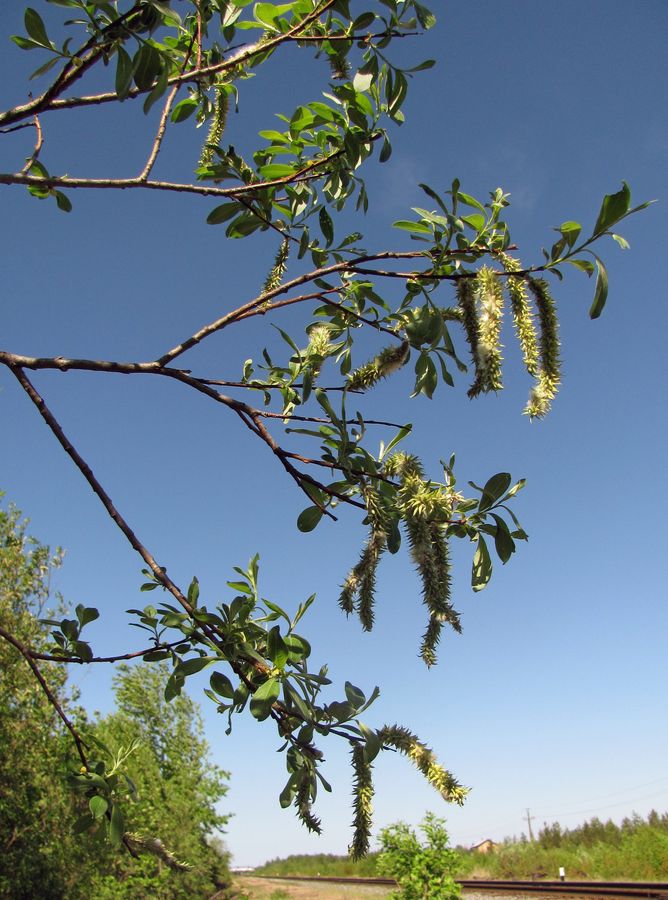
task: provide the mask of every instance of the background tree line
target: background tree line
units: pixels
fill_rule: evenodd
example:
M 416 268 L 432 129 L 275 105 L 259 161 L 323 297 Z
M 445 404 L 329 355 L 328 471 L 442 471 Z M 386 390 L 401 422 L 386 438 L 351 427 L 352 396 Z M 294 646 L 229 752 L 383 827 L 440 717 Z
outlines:
M 660 813 L 653 810 L 644 818 L 635 813 L 616 824 L 610 819 L 604 822 L 595 817 L 572 829 L 565 829 L 557 822 L 543 827 L 535 841 L 530 842 L 525 837 L 504 839 L 491 853 L 483 854 L 459 846 L 455 849 L 458 859 L 455 868 L 460 877 L 519 878 L 557 878 L 560 866 L 566 869 L 567 878 L 601 880 L 655 880 L 668 878 L 668 812 Z M 372 877 L 379 874 L 377 863 L 380 853 L 374 852 L 360 862 L 353 862 L 347 857 L 328 854 L 298 855 L 269 861 L 257 871 L 267 875 L 351 875 Z

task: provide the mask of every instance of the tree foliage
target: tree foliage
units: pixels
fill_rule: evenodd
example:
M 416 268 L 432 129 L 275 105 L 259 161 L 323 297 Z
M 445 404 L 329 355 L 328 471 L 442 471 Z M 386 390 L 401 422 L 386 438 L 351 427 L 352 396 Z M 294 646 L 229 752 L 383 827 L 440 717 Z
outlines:
M 520 356 L 533 383 L 525 411 L 537 419 L 547 414 L 560 383 L 558 316 L 547 274 L 561 278 L 570 266 L 596 278 L 590 316 L 599 317 L 607 299 L 607 269 L 593 246 L 607 236 L 626 246 L 616 227 L 634 210 L 628 185 L 605 197 L 590 232 L 574 221 L 564 222 L 542 260 L 531 265 L 519 259 L 506 221 L 510 198 L 498 188 L 483 202 L 464 192 L 457 178 L 445 189 L 420 184 L 422 203 L 396 223 L 393 245 L 379 247 L 345 226 L 351 205 L 361 215 L 369 207 L 362 170 L 375 156 L 381 164 L 391 155 L 390 128 L 404 121 L 403 106 L 411 80 L 433 60 L 402 68 L 395 60 L 394 46 L 435 25 L 434 14 L 416 0 L 326 0 L 295 0 L 282 4 L 228 0 L 49 1 L 55 9 L 25 11 L 25 34 L 14 36 L 15 45 L 40 57 L 34 76 L 47 86 L 0 117 L 3 140 L 20 140 L 30 129 L 36 138 L 25 165 L 0 176 L 0 185 L 26 188 L 31 195 L 70 213 L 77 192 L 142 191 L 189 195 L 202 201 L 202 219 L 225 235 L 233 264 L 234 242 L 264 232 L 275 238 L 275 252 L 259 294 L 212 312 L 212 318 L 149 361 L 109 360 L 31 357 L 0 350 L 1 359 L 145 565 L 143 591 L 162 590 L 161 602 L 129 611 L 148 638 L 138 657 L 171 667 L 164 699 L 177 700 L 188 677 L 209 669 L 208 696 L 228 722 L 245 710 L 258 720 L 273 720 L 284 752 L 288 779 L 279 797 L 311 831 L 321 831 L 313 806 L 319 788 L 330 789 L 321 770 L 321 740 L 334 735 L 350 744 L 355 791 L 352 854 L 361 856 L 368 848 L 373 790 L 372 766 L 381 751 L 394 748 L 409 758 L 445 800 L 461 803 L 466 792 L 417 736 L 401 725 L 371 727 L 361 719 L 376 696 L 348 682 L 332 696 L 326 665 L 312 662 L 310 644 L 298 627 L 313 598 L 290 614 L 259 593 L 257 556 L 231 579 L 228 598 L 218 604 L 200 595 L 198 580 L 179 587 L 138 537 L 39 392 L 28 371 L 93 372 L 173 381 L 207 399 L 259 441 L 308 502 L 296 523 L 306 533 L 347 506 L 366 521 L 369 538 L 344 579 L 339 606 L 373 628 L 377 570 L 383 556 L 409 546 L 427 619 L 419 654 L 431 667 L 444 629 L 461 630 L 451 591 L 450 543 L 460 539 L 472 545 L 471 584 L 476 592 L 489 584 L 495 555 L 505 565 L 525 536 L 511 505 L 523 482 L 502 471 L 464 489 L 456 480 L 453 457 L 439 468 L 397 448 L 411 426 L 374 419 L 364 395 L 411 365 L 412 396 L 433 397 L 467 371 L 470 397 L 500 390 L 504 379 L 500 337 L 504 315 L 512 318 Z M 124 178 L 53 173 L 47 123 L 62 112 L 84 116 L 88 107 L 140 103 L 153 129 L 139 171 Z M 243 154 L 226 138 L 227 113 L 242 100 L 245 79 L 263 75 L 269 58 L 299 53 L 322 61 L 323 92 L 307 93 L 278 128 L 263 129 L 252 152 Z M 194 375 L 197 346 L 253 317 L 280 321 L 284 309 L 302 310 L 303 335 L 280 329 L 284 352 L 261 350 L 238 371 L 220 371 L 215 379 Z M 205 137 L 193 172 L 156 179 L 154 169 L 169 131 L 188 122 L 202 125 Z M 107 805 L 109 838 L 127 844 L 120 805 L 107 803 L 117 786 L 89 766 L 92 747 L 71 727 L 81 767 L 78 787 Z M 82 631 L 98 610 L 80 608 L 75 619 L 53 620 L 49 660 L 98 662 Z M 22 642 L 23 657 L 35 661 L 35 648 Z M 377 452 L 378 427 L 385 435 Z
M 84 736 L 85 742 L 107 761 L 104 773 L 107 784 L 113 777 L 108 760 L 122 761 L 125 776 L 114 792 L 103 795 L 88 786 L 88 780 L 101 779 L 95 765 L 88 776 L 71 760 L 70 743 L 59 726 L 59 714 L 15 645 L 6 640 L 0 643 L 0 896 L 10 898 L 127 898 L 150 896 L 166 900 L 211 894 L 228 883 L 227 858 L 213 839 L 228 819 L 215 808 L 226 793 L 225 774 L 211 763 L 196 704 L 184 693 L 169 706 L 163 698 L 167 674 L 163 666 L 120 666 L 115 679 L 116 711 L 97 721 L 88 721 L 77 707 L 66 683 L 66 672 L 57 663 L 31 660 L 42 678 L 46 679 L 58 708 Z M 28 524 L 15 507 L 0 508 L 0 630 L 38 654 L 49 646 L 50 627 L 42 618 L 50 601 L 51 570 L 60 565 L 61 555 L 27 535 Z M 126 846 L 130 853 L 120 857 L 105 840 L 112 824 L 106 816 L 118 794 L 125 796 Z M 71 792 L 67 782 L 85 790 Z

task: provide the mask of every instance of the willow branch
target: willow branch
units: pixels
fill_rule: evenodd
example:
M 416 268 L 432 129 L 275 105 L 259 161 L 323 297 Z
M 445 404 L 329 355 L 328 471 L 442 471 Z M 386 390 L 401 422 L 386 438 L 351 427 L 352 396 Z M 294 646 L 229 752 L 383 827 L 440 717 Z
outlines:
M 286 450 L 278 444 L 261 420 L 265 413 L 240 400 L 225 395 L 183 370 L 162 367 L 155 363 L 121 363 L 105 361 L 37 358 L 26 357 L 0 351 L 0 362 L 8 366 L 37 408 L 62 446 L 82 473 L 112 519 L 122 531 L 132 546 L 142 557 L 159 581 L 191 615 L 192 608 L 183 594 L 166 575 L 149 552 L 139 541 L 117 510 L 88 465 L 65 435 L 61 427 L 25 374 L 23 368 L 68 370 L 73 369 L 124 374 L 153 374 L 173 378 L 218 402 L 235 412 L 246 426 L 267 445 L 289 475 L 312 502 L 316 502 L 305 487 L 307 483 L 347 504 L 361 508 L 366 507 L 348 495 L 334 491 L 313 477 L 296 469 L 291 460 L 343 470 L 340 466 L 302 456 Z M 336 521 L 336 516 L 320 504 L 316 504 L 329 517 Z M 368 474 L 360 470 L 358 475 Z
M 156 361 L 161 365 L 165 365 L 195 346 L 211 334 L 221 330 L 237 320 L 246 317 L 252 311 L 268 303 L 274 298 L 314 280 L 329 275 L 350 270 L 355 264 L 384 259 L 396 259 L 417 258 L 427 256 L 427 251 L 406 251 L 400 252 L 385 251 L 375 254 L 365 254 L 352 261 L 343 261 L 317 269 L 299 276 L 269 291 L 265 292 L 233 311 L 229 312 L 210 323 L 170 350 Z
M 27 377 L 23 369 L 16 365 L 10 365 L 10 369 L 66 453 L 70 457 L 102 504 L 110 517 L 124 535 L 132 547 L 142 558 L 162 586 L 166 588 L 189 614 L 193 613 L 193 608 L 183 593 L 169 577 L 145 546 L 140 542 L 127 522 L 121 515 L 87 463 L 68 439 L 59 423 L 38 392 Z
M 76 66 L 70 59 L 54 82 L 43 94 L 27 103 L 0 114 L 0 126 L 13 124 L 39 112 L 60 108 L 86 105 L 91 102 L 99 103 L 119 100 L 116 92 L 99 95 L 94 98 L 71 98 L 58 101 L 59 96 L 97 62 L 107 48 L 108 42 L 92 47 L 87 56 L 80 50 L 81 55 L 72 56 L 80 63 Z M 231 70 L 250 61 L 259 54 L 268 52 L 286 42 L 299 39 L 300 32 L 307 28 L 325 12 L 334 5 L 335 0 L 325 0 L 317 8 L 285 33 L 261 43 L 254 44 L 220 63 L 177 75 L 168 80 L 168 86 L 179 85 Z M 107 29 L 115 27 L 139 8 L 136 4 L 132 9 L 109 25 Z M 135 97 L 152 90 L 152 86 L 140 89 L 134 88 L 128 94 L 128 98 Z M 83 50 L 90 48 L 92 41 L 88 41 Z
M 27 651 L 32 659 L 48 661 L 69 664 L 78 664 L 85 665 L 91 663 L 113 663 L 142 657 L 149 653 L 161 650 L 168 650 L 184 643 L 185 639 L 183 637 L 170 643 L 159 643 L 143 650 L 129 653 L 106 657 L 94 657 L 90 659 L 84 659 L 80 657 L 72 656 L 63 656 L 52 654 L 42 653 L 28 649 Z
M 62 706 L 46 681 L 40 669 L 26 646 L 0 626 L 0 636 L 17 649 L 27 662 L 44 693 L 72 737 L 83 766 L 87 767 L 87 759 L 85 751 L 87 746 L 66 714 Z

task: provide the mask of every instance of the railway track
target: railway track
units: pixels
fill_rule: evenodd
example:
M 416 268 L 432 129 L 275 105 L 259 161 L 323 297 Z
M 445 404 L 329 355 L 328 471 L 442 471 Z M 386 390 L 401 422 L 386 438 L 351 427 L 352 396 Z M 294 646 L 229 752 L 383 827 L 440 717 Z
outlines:
M 465 891 L 506 894 L 552 894 L 575 897 L 646 898 L 653 900 L 668 900 L 668 883 L 648 882 L 538 881 L 506 880 L 496 881 L 495 880 L 457 880 Z M 315 877 L 303 876 L 274 876 L 265 876 L 277 880 L 348 885 L 370 886 L 375 885 L 391 887 L 397 883 L 392 879 L 324 876 Z

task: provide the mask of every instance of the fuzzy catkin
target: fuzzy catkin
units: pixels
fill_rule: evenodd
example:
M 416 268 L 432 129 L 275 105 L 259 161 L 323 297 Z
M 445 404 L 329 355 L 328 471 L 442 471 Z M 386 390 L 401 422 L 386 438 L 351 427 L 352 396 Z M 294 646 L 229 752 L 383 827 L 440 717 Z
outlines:
M 530 278 L 528 283 L 536 303 L 540 326 L 540 362 L 536 384 L 530 395 L 525 411 L 531 418 L 542 418 L 547 414 L 560 385 L 561 377 L 560 343 L 558 333 L 558 320 L 555 301 L 551 295 L 547 280 Z
M 367 390 L 376 385 L 382 378 L 386 378 L 405 364 L 409 357 L 410 347 L 408 341 L 404 341 L 399 345 L 385 348 L 374 358 L 353 372 L 348 376 L 347 387 L 352 390 Z
M 355 744 L 351 750 L 353 773 L 353 839 L 348 851 L 353 861 L 365 857 L 369 849 L 373 810 L 372 803 L 374 792 L 372 777 L 372 767 L 366 758 L 364 745 Z
M 393 747 L 411 760 L 416 767 L 447 802 L 452 802 L 462 805 L 468 790 L 459 784 L 452 774 L 442 767 L 438 762 L 432 750 L 422 743 L 418 737 L 402 726 L 395 725 L 382 728 L 378 733 L 382 744 Z
M 199 163 L 199 167 L 205 167 L 211 164 L 213 156 L 213 148 L 219 146 L 225 128 L 229 104 L 229 97 L 223 86 L 216 89 L 216 95 L 213 104 L 213 114 L 206 141 L 201 153 Z
M 262 288 L 262 294 L 266 293 L 279 287 L 286 270 L 290 247 L 290 243 L 287 236 L 282 238 L 281 243 L 275 257 L 274 262 L 266 278 Z
M 502 287 L 497 273 L 489 267 L 484 267 L 479 270 L 475 283 L 475 292 L 478 305 L 478 343 L 476 354 L 478 376 L 481 383 L 481 391 L 486 392 L 502 390 L 502 375 L 501 368 L 502 360 L 500 338 L 500 333 L 504 304 Z
M 527 289 L 526 279 L 522 276 L 515 276 L 510 274 L 507 279 L 507 289 L 511 307 L 515 332 L 522 351 L 524 363 L 527 371 L 530 375 L 537 376 L 538 370 L 538 345 L 534 320 Z M 505 253 L 500 255 L 506 272 L 511 273 L 521 270 L 521 263 L 516 259 Z

